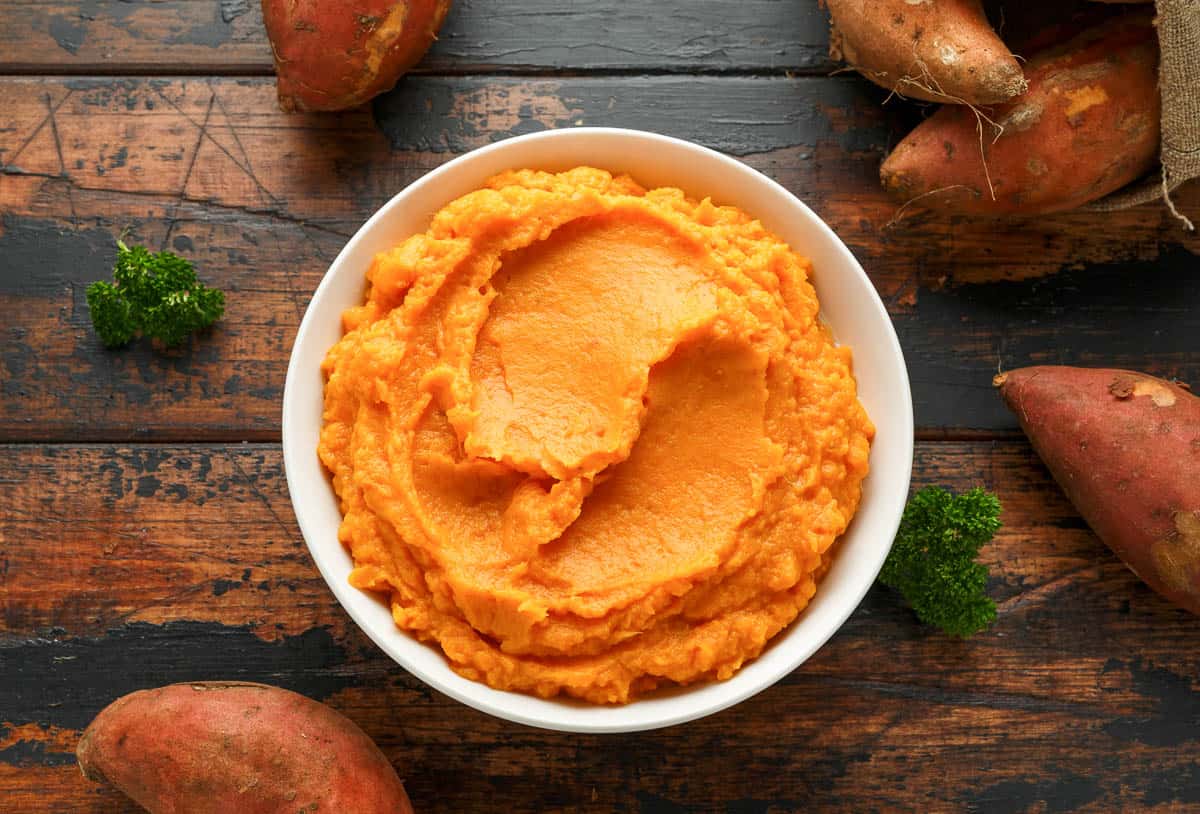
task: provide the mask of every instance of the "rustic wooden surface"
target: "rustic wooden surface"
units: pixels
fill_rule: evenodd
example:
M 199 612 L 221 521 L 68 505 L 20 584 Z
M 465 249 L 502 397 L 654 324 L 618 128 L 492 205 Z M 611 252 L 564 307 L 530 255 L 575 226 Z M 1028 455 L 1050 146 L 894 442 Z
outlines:
M 419 812 L 672 811 L 1195 811 L 1200 804 L 1200 623 L 1152 595 L 1094 538 L 1053 485 L 989 387 L 994 371 L 1042 361 L 1135 367 L 1200 382 L 1200 242 L 1155 206 L 1104 216 L 1070 214 L 1010 225 L 918 216 L 893 222 L 897 209 L 876 189 L 878 159 L 923 113 L 850 75 L 829 76 L 824 17 L 813 0 L 655 3 L 460 0 L 419 72 L 367 109 L 334 116 L 285 116 L 277 111 L 258 3 L 248 0 L 0 0 L 0 370 L 0 811 L 131 812 L 127 802 L 80 777 L 71 756 L 79 730 L 113 697 L 140 687 L 201 678 L 244 678 L 285 685 L 330 703 L 361 724 L 401 770 Z M 289 347 L 308 299 L 328 263 L 365 217 L 403 186 L 457 154 L 512 134 L 584 124 L 633 126 L 689 138 L 733 154 L 797 192 L 843 236 L 870 273 L 898 328 L 911 371 L 919 427 L 915 483 L 995 489 L 1005 504 L 1004 529 L 984 551 L 1001 614 L 994 629 L 963 643 L 920 627 L 890 591 L 877 587 L 835 638 L 782 684 L 712 718 L 654 733 L 601 737 L 548 733 L 497 721 L 435 694 L 390 662 L 350 623 L 313 567 L 291 514 L 279 450 L 279 407 Z M 230 292 L 226 319 L 176 352 L 104 351 L 91 331 L 82 289 L 110 268 L 119 233 L 196 259 L 202 277 Z M 1183 210 L 1200 217 L 1200 186 L 1179 193 Z

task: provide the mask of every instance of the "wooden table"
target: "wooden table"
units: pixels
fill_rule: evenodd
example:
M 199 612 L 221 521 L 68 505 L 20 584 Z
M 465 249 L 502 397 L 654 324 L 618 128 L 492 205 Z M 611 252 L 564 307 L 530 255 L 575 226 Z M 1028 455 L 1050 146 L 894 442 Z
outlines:
M 359 722 L 402 771 L 419 812 L 674 811 L 1194 811 L 1200 803 L 1200 623 L 1146 590 L 1087 529 L 1050 480 L 990 387 L 996 370 L 1044 362 L 1129 366 L 1200 383 L 1200 244 L 1156 205 L 1111 215 L 1072 214 L 1007 225 L 916 215 L 891 224 L 897 208 L 878 190 L 878 160 L 921 114 L 852 75 L 830 75 L 824 15 L 813 0 L 656 3 L 460 0 L 422 68 L 369 109 L 333 116 L 279 113 L 260 13 L 252 0 L 124 2 L 113 0 L 0 0 L 0 605 L 0 808 L 7 812 L 130 812 L 120 795 L 82 780 L 72 758 L 77 734 L 109 700 L 140 687 L 207 678 L 241 678 L 283 685 L 327 702 Z M 397 190 L 459 153 L 515 134 L 579 124 L 633 126 L 691 139 L 737 156 L 800 195 L 846 240 L 871 275 L 895 322 L 909 363 L 918 420 L 915 483 L 995 489 L 1004 503 L 1004 529 L 984 551 L 1000 613 L 994 629 L 963 643 L 920 626 L 891 591 L 877 587 L 829 645 L 779 685 L 720 715 L 659 732 L 601 737 L 542 732 L 493 719 L 434 693 L 383 656 L 347 618 L 313 566 L 295 523 L 284 481 L 279 443 L 281 394 L 290 344 L 311 292 L 350 233 Z M 103 350 L 90 328 L 83 288 L 110 273 L 117 235 L 193 257 L 203 278 L 229 292 L 228 314 L 213 332 L 174 352 Z M 1200 217 L 1200 187 L 1178 193 L 1181 209 Z

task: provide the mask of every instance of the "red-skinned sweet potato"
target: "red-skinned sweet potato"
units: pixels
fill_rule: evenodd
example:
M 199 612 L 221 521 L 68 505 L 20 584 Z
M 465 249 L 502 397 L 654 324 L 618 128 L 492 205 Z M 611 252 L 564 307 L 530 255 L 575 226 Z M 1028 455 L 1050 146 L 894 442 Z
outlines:
M 1017 60 L 996 34 L 987 19 L 980 0 L 825 0 L 832 18 L 831 55 L 848 62 L 865 77 L 904 96 L 933 101 L 956 103 L 985 104 L 1003 102 L 1025 91 L 1025 80 Z
M 1032 215 L 1072 209 L 1097 199 L 1139 178 L 1153 167 L 1159 147 L 1158 47 L 1149 12 L 1134 12 L 1109 20 L 1031 58 L 1026 71 L 1030 86 L 1025 95 L 992 111 L 989 116 L 1003 128 L 999 137 L 969 109 L 950 105 L 938 111 L 903 139 L 881 166 L 882 185 L 902 203 L 944 212 L 986 215 Z
M 1077 509 L 1101 539 L 1150 587 L 1179 606 L 1200 615 L 1200 399 L 1179 385 L 1144 374 L 1125 370 L 1043 366 L 1015 370 L 996 377 L 1002 398 L 1017 417 L 1035 449 Z
M 433 41 L 450 6 L 450 0 L 262 0 L 263 16 L 276 64 L 279 104 L 284 111 L 333 111 L 353 108 L 392 88 L 403 74 L 419 61 Z
M 295 814 L 299 812 L 354 812 L 358 814 L 412 814 L 407 795 L 391 764 L 361 729 L 331 708 L 290 691 L 265 685 L 241 682 L 198 682 L 136 692 L 119 699 L 103 710 L 84 732 L 76 750 L 80 766 L 87 778 L 112 784 L 152 814 Z

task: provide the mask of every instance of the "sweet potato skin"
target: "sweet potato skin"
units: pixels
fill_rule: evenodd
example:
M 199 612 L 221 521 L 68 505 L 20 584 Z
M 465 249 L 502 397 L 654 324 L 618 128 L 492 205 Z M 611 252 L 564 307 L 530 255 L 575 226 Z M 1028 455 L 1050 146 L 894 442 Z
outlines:
M 1153 167 L 1159 147 L 1160 102 L 1157 87 L 1158 48 L 1149 12 L 1133 12 L 1091 28 L 1063 44 L 1032 57 L 1026 70 L 1030 89 L 1016 101 L 997 107 L 990 115 L 1004 130 L 994 141 L 991 127 L 978 121 L 973 111 L 959 107 L 944 107 L 903 138 L 881 167 L 882 185 L 902 203 L 943 212 L 992 216 L 1042 214 L 1072 209 L 1099 198 L 1139 178 Z
M 198 682 L 136 692 L 119 699 L 102 711 L 81 736 L 76 755 L 85 777 L 116 786 L 152 814 L 295 814 L 299 812 L 355 812 L 361 814 L 412 814 L 410 802 L 392 766 L 371 740 L 352 722 L 327 706 L 281 688 L 245 682 Z
M 991 27 L 983 10 L 981 0 L 928 0 L 919 3 L 908 0 L 826 0 L 833 24 L 831 53 L 837 58 L 843 58 L 867 78 L 901 95 L 924 100 L 955 103 L 988 104 L 1005 101 L 1023 92 L 1026 84 L 1018 62 Z
M 1099 537 L 1149 586 L 1171 602 L 1200 615 L 1200 399 L 1176 384 L 1141 373 L 1122 370 L 1045 366 L 1017 369 L 996 378 L 1002 398 L 1018 418 L 1031 443 L 1069 498 Z
M 333 111 L 353 108 L 392 88 L 401 76 L 421 59 L 433 41 L 451 4 L 450 0 L 262 0 L 263 15 L 277 70 L 279 105 L 285 111 Z

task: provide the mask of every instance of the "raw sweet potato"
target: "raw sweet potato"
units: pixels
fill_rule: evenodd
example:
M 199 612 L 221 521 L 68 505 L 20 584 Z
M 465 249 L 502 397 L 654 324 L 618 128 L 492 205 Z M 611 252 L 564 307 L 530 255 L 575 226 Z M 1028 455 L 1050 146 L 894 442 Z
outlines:
M 279 106 L 285 111 L 332 111 L 353 108 L 392 88 L 401 76 L 420 60 L 433 41 L 449 8 L 451 0 L 262 0 L 264 22 L 272 46 L 277 75 Z
M 825 0 L 832 18 L 831 55 L 846 61 L 867 78 L 904 96 L 939 102 L 986 104 L 1002 102 L 1024 92 L 1025 82 L 1020 65 L 989 24 L 980 0 Z
M 386 757 L 356 725 L 329 707 L 292 692 L 260 684 L 203 682 L 175 685 L 132 693 L 113 702 L 86 728 L 76 749 L 80 767 L 87 778 L 112 784 L 153 814 L 295 814 L 299 812 L 354 812 L 358 814 L 411 814 L 412 810 L 403 786 Z
M 1000 393 L 1061 487 L 1098 536 L 1151 588 L 1178 605 L 1200 615 L 1200 399 L 1181 386 L 1140 373 L 1121 370 L 1046 366 L 1018 369 L 997 377 Z
M 1032 58 L 1026 70 L 1030 89 L 1018 100 L 998 107 L 989 115 L 1003 129 L 999 136 L 974 111 L 958 106 L 943 107 L 904 138 L 880 167 L 883 186 L 903 203 L 939 211 L 987 215 L 1031 215 L 1071 209 L 1106 195 L 1145 174 L 1154 165 L 1159 145 L 1158 49 L 1150 13 L 1136 12 L 1116 17 Z

